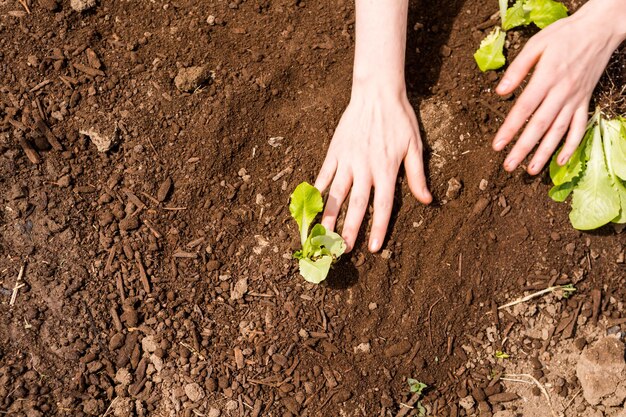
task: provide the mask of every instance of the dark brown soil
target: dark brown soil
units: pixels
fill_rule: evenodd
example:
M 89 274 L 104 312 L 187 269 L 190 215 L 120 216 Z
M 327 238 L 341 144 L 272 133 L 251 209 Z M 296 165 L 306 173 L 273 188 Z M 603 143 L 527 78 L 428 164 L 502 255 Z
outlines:
M 532 288 L 575 281 L 578 290 L 563 310 L 570 313 L 597 288 L 604 300 L 625 298 L 624 234 L 612 226 L 590 233 L 578 233 L 568 224 L 568 206 L 550 201 L 548 174 L 532 178 L 520 170 L 510 175 L 501 170 L 502 155 L 490 151 L 490 140 L 516 97 L 501 100 L 493 92 L 499 73 L 480 74 L 471 58 L 486 22 L 497 9 L 497 1 L 425 0 L 411 2 L 407 73 L 409 93 L 424 130 L 430 185 L 437 202 L 427 208 L 414 201 L 403 178 L 398 182 L 393 223 L 382 255 L 369 254 L 363 241 L 336 267 L 325 285 L 313 286 L 302 281 L 290 256 L 298 235 L 287 208 L 289 194 L 300 181 L 314 181 L 335 126 L 349 98 L 354 24 L 352 1 L 243 0 L 225 1 L 104 1 L 79 14 L 65 1 L 31 0 L 28 14 L 20 2 L 11 0 L 0 5 L 0 414 L 19 416 L 147 415 L 152 416 L 201 415 L 266 416 L 392 416 L 411 398 L 406 379 L 415 377 L 431 387 L 422 402 L 434 416 L 466 415 L 457 407 L 459 391 L 486 389 L 493 369 L 466 369 L 467 355 L 462 347 L 486 336 L 480 331 L 495 319 L 494 308 Z M 204 83 L 190 93 L 180 93 L 173 82 L 180 69 L 199 65 L 211 71 Z M 101 153 L 83 131 L 93 129 L 105 135 L 117 130 L 118 141 Z M 448 181 L 454 177 L 464 185 L 458 198 L 446 198 Z M 510 35 L 512 56 L 532 31 Z M 613 303 L 603 302 L 601 315 L 620 317 Z M 497 321 L 500 341 L 510 321 Z

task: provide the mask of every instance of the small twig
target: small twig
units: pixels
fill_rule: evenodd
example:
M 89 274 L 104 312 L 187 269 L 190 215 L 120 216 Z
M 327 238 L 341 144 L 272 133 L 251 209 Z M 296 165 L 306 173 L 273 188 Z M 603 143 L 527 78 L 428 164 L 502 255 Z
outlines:
M 541 391 L 546 399 L 549 407 L 553 416 L 554 417 L 558 417 L 558 415 L 553 408 L 551 400 L 549 395 L 547 391 L 543 385 L 535 378 L 531 375 L 527 374 L 505 374 L 500 379 L 504 381 L 523 383 L 532 385 L 536 385 Z M 522 379 L 518 378 L 529 378 L 532 382 Z
M 119 397 L 115 397 L 110 403 L 108 407 L 104 413 L 101 417 L 106 417 L 111 409 L 113 405 Z
M 432 336 L 431 317 L 432 312 L 433 308 L 445 297 L 442 296 L 431 305 L 428 312 L 428 323 L 429 337 L 430 345 L 433 346 Z
M 566 292 L 570 292 L 572 293 L 576 291 L 576 288 L 566 285 L 560 285 L 556 286 L 553 286 L 537 292 L 528 295 L 506 304 L 502 306 L 498 307 L 499 310 L 519 304 L 540 296 L 545 294 L 553 292 L 557 290 L 562 290 Z
M 21 267 L 13 289 L 9 305 L 12 306 L 15 304 L 17 296 L 19 289 L 25 286 L 25 284 L 19 282 L 22 280 L 25 266 L 25 264 L 21 266 Z
M 582 388 L 578 390 L 574 395 L 568 402 L 564 407 L 562 411 L 562 414 L 565 415 L 566 410 L 569 408 L 574 401 L 580 394 L 582 392 Z
M 17 1 L 21 4 L 28 14 L 31 14 L 31 12 L 25 0 L 19 0 Z

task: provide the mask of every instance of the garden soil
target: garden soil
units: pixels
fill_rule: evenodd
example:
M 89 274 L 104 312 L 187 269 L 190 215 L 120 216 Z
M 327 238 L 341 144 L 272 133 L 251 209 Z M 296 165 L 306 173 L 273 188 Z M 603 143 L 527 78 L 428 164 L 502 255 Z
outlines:
M 337 123 L 349 99 L 354 38 L 354 11 L 352 1 L 245 0 L 175 1 L 2 0 L 0 12 L 0 414 L 14 416 L 361 416 L 418 415 L 420 405 L 436 416 L 489 415 L 503 405 L 490 403 L 484 392 L 503 389 L 493 378 L 499 368 L 486 361 L 471 367 L 472 347 L 486 341 L 496 348 L 526 319 L 496 312 L 497 306 L 549 285 L 574 283 L 578 291 L 558 308 L 566 325 L 544 330 L 551 339 L 576 337 L 567 325 L 580 311 L 624 324 L 613 300 L 624 300 L 626 237 L 617 226 L 584 233 L 571 229 L 567 205 L 550 201 L 548 173 L 532 178 L 520 169 L 509 175 L 501 167 L 504 155 L 491 151 L 490 140 L 521 90 L 503 100 L 492 93 L 501 72 L 480 73 L 471 57 L 482 37 L 498 22 L 496 1 L 411 1 L 407 58 L 408 93 L 420 120 L 433 204 L 425 207 L 412 199 L 403 173 L 398 181 L 392 223 L 382 254 L 368 254 L 364 232 L 351 255 L 344 256 L 323 286 L 304 283 L 290 254 L 298 245 L 296 225 L 287 211 L 290 192 L 302 181 L 313 182 Z M 508 56 L 515 57 L 533 29 L 509 33 Z M 546 348 L 541 333 L 524 338 L 526 356 Z M 429 385 L 423 399 L 410 393 L 407 377 Z M 473 412 L 459 406 L 459 398 L 470 394 L 481 404 Z M 613 84 L 622 85 L 624 55 L 617 55 Z

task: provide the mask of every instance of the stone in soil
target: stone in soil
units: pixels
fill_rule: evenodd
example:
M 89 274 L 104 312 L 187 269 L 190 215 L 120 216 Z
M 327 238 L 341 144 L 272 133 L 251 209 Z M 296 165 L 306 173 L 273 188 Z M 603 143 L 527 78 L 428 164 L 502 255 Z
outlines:
M 189 399 L 190 401 L 195 402 L 199 401 L 200 400 L 204 397 L 204 390 L 196 383 L 192 383 L 185 385 L 184 390 L 186 395 Z
M 97 129 L 93 127 L 89 127 L 91 128 L 82 129 L 78 132 L 83 135 L 88 136 L 99 152 L 106 152 L 117 142 L 118 138 L 118 131 L 117 127 L 113 128 L 110 132 L 102 132 Z
M 96 6 L 96 0 L 71 0 L 70 5 L 72 9 L 78 12 L 82 12 L 90 9 Z
M 581 354 L 576 367 L 576 373 L 581 385 L 584 397 L 589 404 L 596 405 L 601 402 L 606 405 L 617 405 L 622 403 L 626 397 L 626 363 L 624 357 L 624 344 L 618 339 L 614 337 L 605 337 L 595 343 Z
M 451 200 L 458 198 L 461 192 L 462 186 L 462 184 L 460 180 L 456 178 L 451 178 L 448 182 L 448 187 L 446 193 L 446 197 Z
M 175 85 L 181 92 L 191 92 L 195 90 L 208 80 L 210 77 L 210 72 L 207 67 L 203 66 L 193 66 L 195 67 L 181 68 L 174 80 Z

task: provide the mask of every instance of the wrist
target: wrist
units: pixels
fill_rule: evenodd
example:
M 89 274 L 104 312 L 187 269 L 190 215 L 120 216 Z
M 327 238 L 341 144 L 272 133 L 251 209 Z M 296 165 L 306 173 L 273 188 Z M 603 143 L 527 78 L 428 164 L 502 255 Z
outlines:
M 612 36 L 614 47 L 617 48 L 622 42 L 626 40 L 626 0 L 594 0 L 585 5 L 586 6 L 596 10 L 600 13 L 600 19 L 605 22 L 608 16 L 610 18 L 609 22 L 610 32 Z
M 355 70 L 353 77 L 352 88 L 352 98 L 369 97 L 374 96 L 381 97 L 393 97 L 398 98 L 406 96 L 406 86 L 403 74 L 390 74 L 377 73 L 371 74 L 359 73 Z

